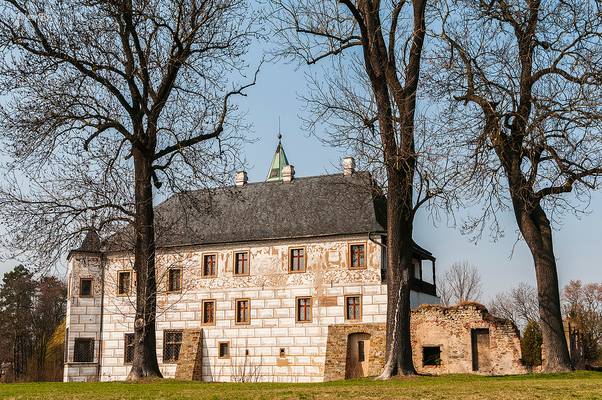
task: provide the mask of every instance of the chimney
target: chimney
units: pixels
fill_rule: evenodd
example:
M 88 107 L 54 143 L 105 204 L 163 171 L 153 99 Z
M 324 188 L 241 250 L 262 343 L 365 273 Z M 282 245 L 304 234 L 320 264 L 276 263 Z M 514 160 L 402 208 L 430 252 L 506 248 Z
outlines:
M 343 158 L 342 162 L 343 170 L 343 175 L 346 176 L 352 176 L 355 171 L 355 161 L 353 157 L 348 156 Z
M 247 184 L 248 180 L 248 177 L 246 171 L 238 171 L 237 173 L 236 171 L 235 182 L 235 186 L 238 187 L 242 187 Z
M 294 178 L 295 173 L 294 166 L 292 165 L 286 165 L 282 170 L 282 180 L 285 182 L 291 182 Z

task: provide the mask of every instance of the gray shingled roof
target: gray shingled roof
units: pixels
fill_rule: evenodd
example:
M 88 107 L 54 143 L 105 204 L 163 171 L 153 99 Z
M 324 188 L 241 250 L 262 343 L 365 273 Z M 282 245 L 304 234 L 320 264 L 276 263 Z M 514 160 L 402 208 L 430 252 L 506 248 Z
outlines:
M 252 241 L 376 233 L 383 233 L 386 228 L 386 200 L 375 187 L 369 173 L 356 173 L 347 177 L 342 174 L 297 178 L 290 182 L 264 182 L 247 184 L 242 187 L 231 187 L 202 190 L 175 195 L 156 207 L 156 242 L 158 247 L 170 247 Z M 131 251 L 133 247 L 133 229 L 126 229 L 104 241 L 105 249 L 109 251 Z M 70 252 L 99 252 L 101 245 L 100 239 L 96 233 L 88 232 L 79 248 Z M 435 259 L 431 253 L 414 243 L 415 255 L 423 259 Z
M 378 195 L 368 174 L 357 173 L 346 178 L 343 174 L 298 178 L 290 182 L 269 182 L 251 183 L 241 187 L 232 187 L 198 191 L 174 196 L 157 206 L 157 245 L 161 247 L 250 241 L 378 232 L 385 230 L 382 220 L 385 205 L 383 197 Z

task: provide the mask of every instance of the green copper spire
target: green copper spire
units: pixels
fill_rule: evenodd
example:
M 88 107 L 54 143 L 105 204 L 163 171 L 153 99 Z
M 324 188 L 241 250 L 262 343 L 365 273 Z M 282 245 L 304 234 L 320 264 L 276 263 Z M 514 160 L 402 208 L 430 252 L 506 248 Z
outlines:
M 282 136 L 280 133 L 278 136 L 279 142 L 268 174 L 267 181 L 282 181 L 283 173 L 283 168 L 289 164 L 286 155 L 282 146 L 281 141 Z

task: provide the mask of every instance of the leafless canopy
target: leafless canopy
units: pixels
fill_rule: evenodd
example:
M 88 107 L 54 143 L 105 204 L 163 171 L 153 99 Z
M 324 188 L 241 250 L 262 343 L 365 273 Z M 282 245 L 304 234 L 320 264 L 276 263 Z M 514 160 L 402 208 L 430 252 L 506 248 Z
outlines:
M 152 179 L 159 196 L 224 181 L 237 166 L 241 124 L 233 99 L 255 82 L 253 75 L 244 76 L 248 69 L 243 57 L 254 34 L 251 29 L 253 15 L 243 0 L 114 1 L 54 0 L 0 1 L 0 44 L 3 56 L 0 62 L 0 90 L 5 100 L 0 111 L 1 141 L 10 161 L 5 167 L 6 177 L 0 189 L 0 212 L 10 240 L 3 245 L 21 254 L 35 250 L 45 264 L 53 262 L 81 239 L 81 232 L 93 227 L 101 233 L 111 233 L 134 218 L 134 151 L 141 150 L 152 160 Z
M 387 187 L 386 159 L 381 124 L 378 117 L 378 107 L 370 76 L 366 71 L 367 62 L 364 58 L 362 35 L 366 35 L 366 27 L 360 21 L 367 6 L 363 2 L 339 1 L 298 1 L 276 0 L 271 2 L 273 11 L 270 16 L 276 32 L 275 38 L 278 42 L 277 56 L 309 65 L 317 64 L 316 72 L 307 72 L 308 91 L 300 94 L 305 103 L 305 112 L 301 115 L 307 128 L 327 144 L 355 155 L 360 169 L 370 170 L 385 191 Z M 451 177 L 455 172 L 447 153 L 442 151 L 443 146 L 433 146 L 435 136 L 444 141 L 443 132 L 426 121 L 427 106 L 420 103 L 418 84 L 413 78 L 420 61 L 416 57 L 413 31 L 416 27 L 412 8 L 407 1 L 392 0 L 369 6 L 379 9 L 380 28 L 386 43 L 386 58 L 383 62 L 387 64 L 394 138 L 391 151 L 398 153 L 400 164 L 407 153 L 416 160 L 414 181 L 415 193 L 415 211 L 424 204 L 436 204 L 451 209 Z M 404 131 L 411 126 L 413 131 L 412 149 L 404 148 Z M 430 16 L 423 16 L 428 23 Z
M 489 311 L 495 316 L 507 319 L 513 322 L 519 329 L 523 330 L 530 321 L 539 321 L 538 304 L 537 292 L 536 288 L 526 283 L 521 283 L 506 292 L 498 293 L 488 305 Z
M 542 1 L 536 0 L 486 1 L 455 0 L 440 3 L 441 28 L 436 33 L 440 43 L 433 52 L 433 61 L 428 78 L 430 93 L 441 105 L 444 122 L 455 142 L 454 153 L 467 156 L 462 162 L 466 167 L 464 178 L 467 197 L 475 199 L 483 206 L 484 215 L 469 221 L 465 227 L 480 236 L 485 222 L 491 218 L 494 222 L 494 234 L 498 232 L 497 216 L 499 210 L 507 210 L 510 200 L 508 185 L 521 186 L 511 189 L 531 207 L 538 203 L 553 211 L 552 220 L 562 211 L 579 209 L 579 200 L 587 200 L 589 190 L 599 187 L 602 170 L 602 40 L 602 20 L 599 1 Z M 517 178 L 518 185 L 508 181 L 508 174 Z M 566 197 L 570 191 L 576 196 Z
M 482 294 L 482 288 L 481 277 L 477 267 L 472 265 L 466 261 L 454 263 L 443 275 L 439 280 L 438 285 L 438 292 L 444 305 L 448 306 L 466 301 L 478 301 Z
M 442 24 L 437 36 L 442 40 L 432 76 L 434 98 L 446 98 L 447 124 L 458 145 L 453 152 L 466 155 L 464 162 L 468 167 L 464 179 L 467 195 L 484 206 L 483 215 L 467 223 L 466 228 L 480 236 L 485 223 L 491 216 L 497 229 L 498 210 L 511 206 L 520 232 L 532 254 L 537 280 L 538 298 L 543 340 L 543 370 L 548 371 L 568 371 L 571 367 L 561 315 L 557 267 L 554 252 L 552 226 L 559 213 L 568 210 L 579 211 L 579 200 L 587 199 L 589 190 L 599 188 L 602 169 L 602 17 L 599 1 L 556 0 L 543 2 L 539 0 L 499 0 L 487 1 L 458 0 L 441 4 Z

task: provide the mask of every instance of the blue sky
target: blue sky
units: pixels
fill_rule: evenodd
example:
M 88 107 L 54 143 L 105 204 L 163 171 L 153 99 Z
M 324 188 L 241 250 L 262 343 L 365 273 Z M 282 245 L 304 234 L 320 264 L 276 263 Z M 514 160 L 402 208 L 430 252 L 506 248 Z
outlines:
M 344 154 L 336 149 L 323 146 L 320 141 L 302 130 L 301 116 L 303 104 L 297 95 L 306 91 L 305 78 L 302 69 L 297 71 L 293 65 L 267 63 L 262 69 L 257 85 L 249 90 L 248 97 L 240 102 L 241 110 L 246 110 L 248 121 L 254 126 L 250 136 L 257 140 L 245 146 L 244 155 L 249 163 L 248 172 L 250 181 L 260 181 L 265 179 L 277 143 L 278 121 L 280 116 L 284 147 L 290 163 L 294 165 L 298 176 L 311 176 L 340 170 L 340 159 Z M 466 260 L 479 267 L 484 285 L 484 302 L 500 291 L 508 289 L 522 281 L 534 283 L 534 271 L 531 256 L 524 242 L 516 243 L 516 225 L 511 214 L 501 217 L 505 224 L 505 237 L 494 244 L 486 238 L 476 245 L 472 243 L 454 227 L 447 227 L 443 220 L 436 227 L 424 214 L 420 214 L 416 222 L 415 231 L 415 240 L 436 255 L 439 274 L 454 262 Z M 563 226 L 555 234 L 555 245 L 561 285 L 572 279 L 581 279 L 585 281 L 602 281 L 602 192 L 594 193 L 589 209 L 590 213 L 578 220 L 570 214 L 565 217 Z M 14 264 L 0 264 L 0 275 Z
M 340 168 L 340 159 L 344 154 L 339 150 L 323 146 L 319 140 L 303 131 L 301 119 L 303 103 L 297 96 L 306 90 L 304 69 L 296 70 L 294 66 L 283 64 L 267 64 L 262 72 L 257 86 L 250 91 L 245 103 L 258 141 L 246 147 L 246 156 L 251 165 L 248 171 L 250 181 L 259 181 L 265 179 L 277 142 L 278 120 L 280 116 L 283 135 L 283 144 L 290 163 L 294 165 L 298 176 L 318 175 L 327 172 L 337 172 Z M 521 241 L 515 244 L 517 238 L 515 221 L 510 213 L 502 217 L 505 229 L 505 237 L 493 243 L 486 237 L 476 245 L 469 241 L 469 237 L 461 235 L 457 228 L 446 226 L 446 221 L 441 221 L 436 225 L 423 213 L 418 216 L 415 226 L 415 238 L 417 242 L 431 251 L 437 258 L 437 271 L 442 272 L 454 262 L 466 260 L 478 267 L 482 276 L 485 296 L 483 300 L 487 300 L 498 292 L 509 289 L 521 282 L 535 283 L 535 275 L 531 255 L 525 243 Z M 569 214 L 563 219 L 563 224 L 555 234 L 555 246 L 561 286 L 573 278 L 588 281 L 602 281 L 602 191 L 593 194 L 588 213 L 579 219 Z

